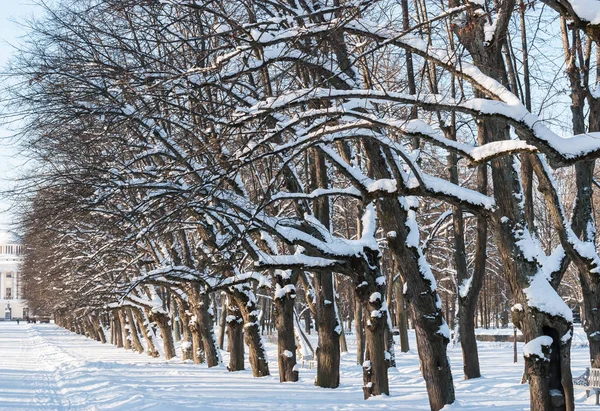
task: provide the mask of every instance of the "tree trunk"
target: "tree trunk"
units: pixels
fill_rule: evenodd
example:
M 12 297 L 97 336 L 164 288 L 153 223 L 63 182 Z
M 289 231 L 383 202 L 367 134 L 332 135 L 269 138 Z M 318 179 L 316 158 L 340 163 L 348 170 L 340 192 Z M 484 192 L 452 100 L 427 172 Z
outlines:
M 570 350 L 571 338 L 562 338 L 571 335 L 572 325 L 567 316 L 556 316 L 543 311 L 528 298 L 528 292 L 540 292 L 540 288 L 549 296 L 555 292 L 540 271 L 537 260 L 528 255 L 522 245 L 529 240 L 529 228 L 526 221 L 523 188 L 517 172 L 518 165 L 513 155 L 491 160 L 493 188 L 497 209 L 494 219 L 495 237 L 508 281 L 515 300 L 518 304 L 513 311 L 513 321 L 522 331 L 527 342 L 550 335 L 556 348 L 553 355 L 540 358 L 532 355 L 525 357 L 525 366 L 530 382 L 531 411 L 562 409 L 573 410 L 572 381 L 570 377 Z M 508 84 L 507 75 L 501 49 L 506 40 L 505 31 L 515 6 L 515 0 L 505 0 L 498 11 L 499 19 L 494 35 L 503 36 L 490 44 L 485 42 L 484 19 L 472 12 L 467 13 L 467 23 L 473 26 L 471 30 L 462 31 L 457 28 L 457 34 L 461 42 L 470 53 L 476 66 L 485 74 L 504 84 Z M 505 121 L 489 118 L 478 121 L 480 140 L 486 143 L 498 141 L 511 140 L 509 128 Z M 560 401 L 564 402 L 562 406 L 555 405 Z M 557 393 L 561 395 L 551 395 L 551 391 Z M 561 298 L 556 294 L 555 299 Z
M 337 388 L 339 385 L 339 379 L 340 353 L 338 321 L 335 311 L 334 301 L 333 280 L 333 273 L 315 273 L 315 286 L 317 294 L 317 307 L 316 320 L 318 336 L 318 344 L 316 349 L 317 367 L 317 373 L 315 381 L 316 386 L 327 388 Z
M 172 329 L 170 323 L 170 318 L 168 314 L 159 310 L 148 310 L 148 319 L 152 322 L 156 323 L 160 331 L 163 342 L 165 357 L 168 360 L 176 356 L 176 352 L 174 344 Z
M 384 232 L 395 233 L 387 238 L 390 250 L 397 261 L 401 261 L 403 268 L 401 274 L 408 285 L 405 295 L 413 312 L 413 318 L 416 331 L 419 356 L 432 410 L 439 410 L 455 401 L 452 376 L 446 350 L 449 339 L 449 329 L 443 317 L 435 280 L 418 244 L 410 240 L 413 230 L 418 233 L 415 212 L 407 198 L 381 198 L 376 200 L 378 217 Z M 388 166 L 394 160 L 387 158 L 391 155 L 371 140 L 363 140 L 363 146 L 369 161 L 370 172 L 377 179 L 393 177 Z
M 140 341 L 138 332 L 136 327 L 131 308 L 125 308 L 130 329 L 130 333 L 132 338 L 132 343 L 135 350 L 136 350 L 141 354 L 144 350 L 143 346 Z
M 229 372 L 244 370 L 244 353 L 243 330 L 244 326 L 242 317 L 239 308 L 235 302 L 232 300 L 227 303 L 226 322 L 227 328 L 228 348 L 230 359 L 229 364 L 227 368 Z
M 112 328 L 114 339 L 113 338 L 114 343 L 118 348 L 122 348 L 124 346 L 123 341 L 123 336 L 121 328 L 121 323 L 119 317 L 118 310 L 113 310 L 111 318 L 113 327 Z
M 175 297 L 177 300 L 177 308 L 179 312 L 179 325 L 181 328 L 181 344 L 182 360 L 193 360 L 193 344 L 191 332 L 189 325 L 190 320 L 189 309 L 189 304 L 181 298 Z
M 104 344 L 106 343 L 106 337 L 103 329 L 101 325 L 100 321 L 97 316 L 93 315 L 91 317 L 91 321 L 94 327 L 95 328 L 100 341 Z
M 359 275 L 356 281 L 355 290 L 358 300 L 362 305 L 365 312 L 370 313 L 365 331 L 366 349 L 365 355 L 366 359 L 363 365 L 363 379 L 364 383 L 363 390 L 365 400 L 371 396 L 384 394 L 389 395 L 388 367 L 391 356 L 386 349 L 386 331 L 388 328 L 388 313 L 385 302 L 385 288 L 380 284 L 386 284 L 381 281 L 377 281 L 378 278 L 384 278 L 379 271 L 375 271 L 377 276 L 368 277 Z
M 126 315 L 124 311 L 124 309 L 120 309 L 116 312 L 118 312 L 118 318 L 120 322 L 123 342 L 124 348 L 127 350 L 131 350 L 131 344 L 130 331 L 129 331 L 126 319 Z
M 226 290 L 237 304 L 244 320 L 244 338 L 249 351 L 249 359 L 252 369 L 254 377 L 261 377 L 270 375 L 267 357 L 260 332 L 260 324 L 258 316 L 258 308 L 256 298 L 250 287 L 246 284 L 242 284 L 231 287 Z
M 394 283 L 394 291 L 396 298 L 395 302 L 396 308 L 396 320 L 399 333 L 401 352 L 408 352 L 410 349 L 408 337 L 408 318 L 407 311 L 404 306 L 403 282 L 399 276 Z
M 363 320 L 362 310 L 363 310 L 362 306 L 358 299 L 358 297 L 354 296 L 354 317 L 356 338 L 357 352 L 357 364 L 362 365 L 365 361 L 365 340 Z
M 218 347 L 219 349 L 223 350 L 224 344 L 225 331 L 226 323 L 227 299 L 223 295 L 221 295 L 222 303 L 221 313 L 222 313 L 220 318 L 219 319 L 219 326 Z
M 294 305 L 296 298 L 296 283 L 298 276 L 298 270 L 293 270 L 290 272 L 276 271 L 274 277 L 275 283 L 274 310 L 278 341 L 278 363 L 280 378 L 280 382 L 294 382 L 298 381 L 299 375 L 297 364 L 296 353 L 297 349 L 294 331 Z
M 156 347 L 153 339 L 149 333 L 146 324 L 144 320 L 144 315 L 139 308 L 132 308 L 132 313 L 145 340 L 147 345 L 147 351 L 148 355 L 154 357 L 158 357 L 159 353 Z
M 190 308 L 195 317 L 195 321 L 192 321 L 197 329 L 197 336 L 195 340 L 199 347 L 193 346 L 199 349 L 201 344 L 207 363 L 208 367 L 218 366 L 221 361 L 213 330 L 213 318 L 210 312 L 210 300 L 207 293 L 200 290 L 197 285 L 192 285 L 188 295 L 190 299 Z

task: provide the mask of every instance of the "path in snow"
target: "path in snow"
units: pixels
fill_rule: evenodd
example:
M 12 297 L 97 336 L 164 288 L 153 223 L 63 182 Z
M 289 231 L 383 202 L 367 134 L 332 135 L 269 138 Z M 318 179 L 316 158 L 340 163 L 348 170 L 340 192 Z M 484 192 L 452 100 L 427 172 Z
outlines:
M 232 410 L 255 411 L 269 409 L 287 409 L 297 411 L 334 410 L 429 410 L 424 383 L 420 375 L 417 353 L 413 350 L 405 354 L 398 353 L 398 370 L 390 370 L 390 396 L 363 400 L 361 367 L 355 365 L 354 341 L 349 338 L 351 352 L 342 355 L 341 387 L 335 390 L 313 387 L 315 370 L 301 370 L 301 382 L 281 384 L 276 373 L 276 345 L 267 343 L 273 377 L 253 378 L 250 371 L 228 373 L 224 367 L 209 369 L 202 365 L 183 363 L 177 359 L 168 362 L 96 342 L 49 324 L 32 325 L 0 322 L 0 410 L 165 410 Z M 505 343 L 479 343 L 483 378 L 466 381 L 461 378 L 461 353 L 458 347 L 448 349 L 455 378 L 457 402 L 446 408 L 452 410 L 483 410 L 491 407 L 499 411 L 526 410 L 529 398 L 528 387 L 520 384 L 523 363 L 512 364 L 512 346 Z M 573 373 L 578 376 L 589 361 L 587 347 L 573 349 Z M 576 390 L 577 409 L 595 409 L 593 396 L 586 400 L 583 390 Z M 415 341 L 413 332 L 410 338 L 414 348 Z

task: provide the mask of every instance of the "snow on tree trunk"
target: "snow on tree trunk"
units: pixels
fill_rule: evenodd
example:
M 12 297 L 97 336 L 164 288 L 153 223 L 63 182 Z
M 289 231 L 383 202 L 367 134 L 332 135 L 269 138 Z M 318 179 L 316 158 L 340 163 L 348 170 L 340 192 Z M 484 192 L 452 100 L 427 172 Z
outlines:
M 388 314 L 383 292 L 385 282 L 376 283 L 377 279 L 386 279 L 382 276 L 376 278 L 373 282 L 362 281 L 356 285 L 355 292 L 366 313 L 368 313 L 367 324 L 365 328 L 366 347 L 365 358 L 363 365 L 363 389 L 365 400 L 371 396 L 385 394 L 389 396 L 388 365 L 391 357 L 386 348 L 386 332 L 387 328 Z
M 111 331 L 112 331 L 114 346 L 115 344 L 118 348 L 122 348 L 124 346 L 123 341 L 123 336 L 121 328 L 121 324 L 118 313 L 118 310 L 112 310 L 111 315 L 111 325 L 112 323 Z
M 170 319 L 169 314 L 156 306 L 148 311 L 148 319 L 153 322 L 157 325 L 160 331 L 163 342 L 164 354 L 166 359 L 168 360 L 176 356 L 176 353 Z
M 106 337 L 100 321 L 98 317 L 96 315 L 92 315 L 90 319 L 94 328 L 95 328 L 100 341 L 104 344 L 106 343 Z
M 299 375 L 296 356 L 297 347 L 294 329 L 294 306 L 296 299 L 296 284 L 298 276 L 297 270 L 277 270 L 274 275 L 275 285 L 274 300 L 274 308 L 275 322 L 277 330 L 278 356 L 278 365 L 280 377 L 280 382 L 294 382 L 298 381 Z
M 127 318 L 130 330 L 131 340 L 132 340 L 133 348 L 141 354 L 144 350 L 143 346 L 140 341 L 138 332 L 132 312 L 131 308 L 127 307 L 124 308 Z
M 412 310 L 422 371 L 427 387 L 431 410 L 438 410 L 455 401 L 453 380 L 446 350 L 450 340 L 449 329 L 443 317 L 441 302 L 437 293 L 435 279 L 422 253 L 418 242 L 419 234 L 415 218 L 414 204 L 417 199 L 407 198 L 386 198 L 376 199 L 378 219 L 385 232 L 390 233 L 387 238 L 390 251 L 402 265 L 401 274 L 406 285 L 405 296 Z M 387 165 L 387 160 L 378 146 L 371 141 L 364 141 L 363 145 L 369 161 L 370 171 L 375 178 L 382 179 L 392 177 Z
M 126 350 L 131 350 L 131 342 L 130 331 L 128 327 L 126 314 L 123 309 L 117 310 L 118 319 L 120 323 L 120 327 L 122 334 L 123 345 Z
M 152 336 L 147 327 L 147 322 L 145 321 L 144 314 L 139 308 L 135 307 L 132 310 L 133 315 L 138 326 L 146 342 L 148 355 L 154 357 L 158 357 L 159 353 L 156 347 L 155 342 Z
M 235 301 L 232 298 L 227 305 L 226 317 L 227 343 L 227 348 L 229 352 L 230 359 L 227 368 L 229 372 L 244 370 L 244 347 L 243 334 L 244 328 L 243 319 L 240 310 Z
M 249 351 L 249 359 L 254 377 L 262 377 L 270 375 L 267 356 L 260 331 L 259 314 L 256 297 L 248 285 L 244 284 L 229 287 L 228 291 L 236 302 L 239 308 L 244 321 L 244 338 Z
M 192 285 L 188 293 L 190 305 L 190 309 L 196 321 L 197 333 L 197 337 L 193 337 L 194 350 L 199 349 L 201 344 L 206 360 L 208 367 L 213 367 L 219 365 L 221 361 L 214 334 L 213 317 L 210 311 L 210 300 L 208 294 L 200 290 L 198 285 Z
M 530 383 L 531 407 L 533 411 L 552 409 L 552 400 L 556 403 L 564 401 L 567 410 L 573 410 L 572 382 L 570 378 L 570 351 L 572 323 L 571 313 L 541 272 L 536 258 L 534 241 L 531 237 L 525 214 L 524 193 L 519 174 L 519 168 L 513 155 L 491 160 L 493 189 L 497 208 L 494 225 L 496 241 L 504 265 L 504 269 L 514 297 L 520 309 L 513 312 L 514 323 L 523 333 L 527 342 L 548 334 L 544 330 L 557 335 L 559 339 L 560 355 L 551 357 L 549 366 L 539 364 L 534 357 L 526 358 L 526 370 Z M 508 83 L 502 52 L 507 25 L 515 4 L 515 0 L 505 0 L 499 11 L 498 24 L 492 34 L 497 37 L 492 43 L 486 42 L 484 20 L 469 12 L 467 23 L 473 25 L 472 30 L 455 29 L 461 42 L 469 51 L 475 64 L 483 73 L 504 84 Z M 478 122 L 479 141 L 487 143 L 510 140 L 509 126 L 505 122 L 491 117 Z M 543 300 L 538 298 L 542 289 L 545 295 Z M 554 302 L 554 306 L 549 308 L 548 300 Z M 551 395 L 551 391 L 558 392 L 559 396 Z

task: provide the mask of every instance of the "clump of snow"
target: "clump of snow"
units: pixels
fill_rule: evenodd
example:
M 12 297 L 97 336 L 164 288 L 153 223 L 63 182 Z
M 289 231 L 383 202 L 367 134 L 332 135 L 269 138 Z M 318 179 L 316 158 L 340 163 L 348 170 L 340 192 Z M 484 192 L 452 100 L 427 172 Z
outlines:
M 492 23 L 491 24 L 485 23 L 484 28 L 484 40 L 486 44 L 487 45 L 492 42 L 496 29 L 497 23 L 497 19 L 494 19 Z
M 571 340 L 573 335 L 572 330 L 568 330 L 561 338 L 561 342 L 564 344 Z
M 535 338 L 526 344 L 523 348 L 523 355 L 527 358 L 532 357 L 536 357 L 544 360 L 545 361 L 550 361 L 549 357 L 544 353 L 545 350 L 548 355 L 551 351 L 550 347 L 552 343 L 552 338 L 549 336 L 542 336 Z
M 529 306 L 535 308 L 540 311 L 554 316 L 561 317 L 572 323 L 573 321 L 573 313 L 563 300 L 552 287 L 546 278 L 543 272 L 539 271 L 532 279 L 529 286 L 523 290 L 527 298 Z
M 370 317 L 373 318 L 381 318 L 383 314 L 382 314 L 381 310 L 374 310 L 370 313 Z
M 371 193 L 378 191 L 383 191 L 389 193 L 395 193 L 397 190 L 397 183 L 395 179 L 380 179 L 374 181 L 367 185 L 367 191 Z
M 596 0 L 568 0 L 571 4 L 575 12 L 580 19 L 587 21 L 593 24 L 600 24 L 600 3 Z
M 461 283 L 459 287 L 459 294 L 461 298 L 466 298 L 468 295 L 469 291 L 471 287 L 473 277 L 472 276 L 463 280 Z
M 451 335 L 449 327 L 445 320 L 442 320 L 442 324 L 441 324 L 439 329 L 436 333 L 441 335 L 449 340 L 450 340 Z
M 369 299 L 370 302 L 373 303 L 377 301 L 382 299 L 381 293 L 377 292 L 373 292 L 375 293 L 372 293 Z
M 288 350 L 283 350 L 285 351 L 281 354 L 284 356 L 288 358 L 292 358 L 293 357 L 293 353 L 292 352 Z

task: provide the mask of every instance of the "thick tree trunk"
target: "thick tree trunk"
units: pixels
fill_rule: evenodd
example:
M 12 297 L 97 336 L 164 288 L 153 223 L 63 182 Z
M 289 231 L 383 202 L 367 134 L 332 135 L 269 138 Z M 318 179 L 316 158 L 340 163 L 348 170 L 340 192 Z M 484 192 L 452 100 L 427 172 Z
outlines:
M 299 375 L 297 364 L 296 353 L 297 349 L 294 331 L 294 305 L 296 298 L 296 283 L 298 276 L 297 269 L 290 272 L 277 271 L 274 276 L 275 283 L 274 310 L 278 340 L 278 363 L 280 378 L 280 382 L 294 382 L 298 381 Z
M 173 336 L 169 315 L 165 312 L 158 310 L 152 309 L 154 310 L 148 310 L 148 319 L 152 322 L 156 323 L 160 331 L 163 342 L 165 357 L 168 360 L 176 356 L 176 351 L 175 349 Z
M 252 369 L 254 377 L 261 377 L 270 375 L 267 357 L 260 332 L 260 325 L 258 315 L 258 310 L 256 297 L 248 285 L 238 285 L 229 288 L 228 291 L 235 301 L 240 309 L 244 322 L 244 338 L 249 351 L 249 359 Z
M 193 350 L 192 333 L 189 326 L 190 319 L 189 310 L 189 304 L 180 298 L 177 298 L 177 308 L 179 312 L 179 325 L 181 328 L 181 344 L 182 360 L 193 360 Z
M 125 308 L 126 315 L 128 320 L 133 347 L 136 350 L 141 354 L 144 350 L 143 346 L 140 341 L 138 332 L 136 327 L 131 308 Z
M 228 345 L 228 349 L 230 357 L 229 364 L 227 368 L 229 372 L 244 370 L 244 353 L 243 330 L 244 326 L 242 317 L 238 305 L 233 301 L 229 301 L 227 305 L 226 317 L 226 321 Z
M 131 338 L 126 319 L 126 314 L 123 309 L 120 309 L 116 312 L 118 312 L 118 318 L 120 323 L 121 329 L 124 348 L 127 350 L 131 350 Z
M 514 323 L 520 328 L 528 342 L 550 334 L 556 346 L 555 355 L 539 358 L 530 355 L 525 358 L 526 370 L 530 383 L 531 410 L 536 411 L 558 409 L 572 410 L 574 408 L 570 375 L 570 350 L 571 338 L 562 338 L 571 334 L 572 326 L 568 318 L 551 315 L 530 304 L 527 292 L 539 292 L 540 287 L 548 287 L 548 294 L 555 291 L 541 278 L 537 261 L 526 255 L 521 242 L 527 242 L 529 229 L 522 200 L 525 194 L 517 172 L 518 166 L 513 155 L 491 160 L 492 172 L 492 179 L 497 210 L 494 220 L 495 236 L 504 267 L 515 301 L 519 304 L 513 312 Z M 506 40 L 505 31 L 515 6 L 515 0 L 506 0 L 501 5 L 493 44 L 486 43 L 484 31 L 485 20 L 474 13 L 469 13 L 466 24 L 472 25 L 472 29 L 457 32 L 462 44 L 468 49 L 476 66 L 486 74 L 504 84 L 508 84 L 507 75 L 502 56 L 501 48 Z M 494 119 L 484 119 L 478 122 L 480 141 L 487 143 L 506 140 L 510 140 L 509 128 L 505 122 Z M 551 391 L 560 395 L 551 395 Z M 562 401 L 563 405 L 557 405 Z
M 111 315 L 112 325 L 113 339 L 114 343 L 118 348 L 122 348 L 124 346 L 123 341 L 123 336 L 121 328 L 121 323 L 119 317 L 118 310 L 113 310 Z
M 317 374 L 314 385 L 326 388 L 338 388 L 340 380 L 339 370 L 340 362 L 340 351 L 339 340 L 341 327 L 339 325 L 335 306 L 334 274 L 330 272 L 319 272 L 314 274 L 314 285 L 316 296 L 316 311 L 315 316 L 317 329 L 319 337 L 316 351 L 317 365 Z M 329 184 L 324 154 L 313 148 L 309 154 L 309 166 L 311 189 L 328 188 Z M 320 198 L 313 201 L 313 209 L 315 217 L 326 227 L 330 227 L 330 204 L 328 198 Z
M 190 308 L 195 317 L 195 321 L 190 321 L 196 328 L 198 337 L 193 336 L 194 344 L 194 349 L 200 349 L 200 343 L 202 347 L 208 367 L 218 366 L 221 361 L 213 330 L 213 318 L 210 312 L 210 300 L 208 294 L 200 290 L 197 285 L 193 285 L 188 294 L 190 301 Z
M 440 300 L 436 290 L 435 280 L 417 242 L 409 240 L 414 229 L 418 234 L 418 228 L 415 217 L 415 212 L 407 198 L 381 198 L 376 201 L 379 220 L 385 232 L 395 233 L 388 237 L 389 248 L 396 260 L 402 262 L 402 278 L 408 285 L 405 295 L 411 307 L 416 331 L 419 356 L 432 410 L 438 410 L 455 401 L 452 376 L 446 350 L 449 339 L 449 329 L 443 318 Z M 369 160 L 370 173 L 376 178 L 392 178 L 388 164 L 394 160 L 388 159 L 389 153 L 384 154 L 380 146 L 369 140 L 365 140 L 362 145 Z
M 333 273 L 315 273 L 315 285 L 317 296 L 317 307 L 316 319 L 318 335 L 318 345 L 316 349 L 317 369 L 317 375 L 315 381 L 315 385 L 326 388 L 338 388 L 340 379 L 339 370 L 340 363 L 339 326 L 334 304 L 333 277 Z
M 103 343 L 104 345 L 106 342 L 106 337 L 103 329 L 101 325 L 100 321 L 97 316 L 93 315 L 91 317 L 91 321 L 94 327 L 99 338 L 99 341 Z
M 138 308 L 132 308 L 132 312 L 139 329 L 142 333 L 147 345 L 147 351 L 148 355 L 154 357 L 158 357 L 159 353 L 155 345 L 154 340 L 150 334 L 148 330 L 146 321 L 145 321 L 143 312 Z
M 192 359 L 194 363 L 198 364 L 206 362 L 206 357 L 204 353 L 204 348 L 202 338 L 200 331 L 200 325 L 197 320 L 197 316 L 192 315 L 190 319 L 188 324 L 190 331 L 192 339 Z
M 359 275 L 356 280 L 355 291 L 359 302 L 363 305 L 364 311 L 370 314 L 365 331 L 366 347 L 365 355 L 366 359 L 363 365 L 363 379 L 364 383 L 363 390 L 365 399 L 374 395 L 389 394 L 388 367 L 391 356 L 386 347 L 386 331 L 388 327 L 388 313 L 385 301 L 385 293 L 384 282 L 376 280 L 384 278 L 377 269 L 372 275 L 368 276 Z M 377 262 L 377 257 L 373 255 L 373 260 Z
M 465 379 L 477 378 L 481 376 L 478 356 L 477 343 L 475 336 L 475 324 L 473 312 L 469 312 L 468 308 L 463 305 L 459 305 L 458 321 L 460 336 L 460 341 L 464 365 L 463 367 Z

